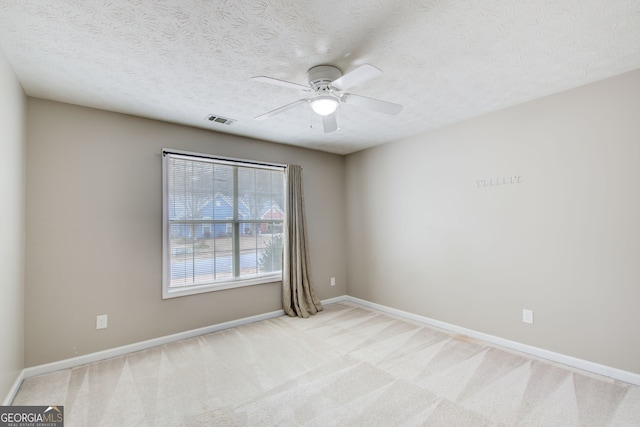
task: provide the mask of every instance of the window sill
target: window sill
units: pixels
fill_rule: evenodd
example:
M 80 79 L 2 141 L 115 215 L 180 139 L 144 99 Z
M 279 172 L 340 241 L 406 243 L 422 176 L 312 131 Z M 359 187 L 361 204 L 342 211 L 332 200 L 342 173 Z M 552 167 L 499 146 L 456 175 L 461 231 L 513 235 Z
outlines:
M 252 278 L 225 281 L 212 284 L 208 284 L 176 287 L 170 288 L 167 285 L 163 286 L 163 292 L 162 299 L 168 299 L 172 298 L 205 293 L 257 285 L 278 282 L 282 282 L 282 275 L 279 271 L 277 274 Z

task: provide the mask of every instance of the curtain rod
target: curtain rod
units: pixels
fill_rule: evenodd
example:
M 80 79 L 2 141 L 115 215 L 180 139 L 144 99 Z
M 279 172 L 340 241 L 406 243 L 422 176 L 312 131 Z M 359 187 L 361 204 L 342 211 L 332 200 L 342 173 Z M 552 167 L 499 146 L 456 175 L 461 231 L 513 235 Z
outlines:
M 167 149 L 162 149 L 162 153 L 163 157 L 169 154 L 193 157 L 201 158 L 205 159 L 232 162 L 239 162 L 252 165 L 268 167 L 275 168 L 279 168 L 286 169 L 287 165 L 285 164 L 262 162 L 251 160 L 228 157 L 221 156 L 209 155 L 201 153 L 197 153 L 184 151 Z

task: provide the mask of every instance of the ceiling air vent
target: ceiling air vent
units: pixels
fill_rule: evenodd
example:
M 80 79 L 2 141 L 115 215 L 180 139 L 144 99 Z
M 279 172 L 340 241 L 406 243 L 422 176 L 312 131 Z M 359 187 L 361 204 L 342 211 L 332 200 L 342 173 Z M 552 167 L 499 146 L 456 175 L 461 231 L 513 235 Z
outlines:
M 233 124 L 236 120 L 231 119 L 216 115 L 212 114 L 211 114 L 207 116 L 207 120 L 211 122 L 229 125 Z

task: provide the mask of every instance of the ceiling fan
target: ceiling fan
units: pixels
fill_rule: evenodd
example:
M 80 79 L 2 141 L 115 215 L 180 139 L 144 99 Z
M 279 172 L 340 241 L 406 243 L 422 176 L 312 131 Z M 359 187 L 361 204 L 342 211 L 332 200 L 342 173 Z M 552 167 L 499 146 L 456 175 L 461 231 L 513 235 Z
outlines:
M 328 65 L 321 65 L 313 67 L 307 71 L 308 85 L 305 85 L 264 76 L 253 77 L 252 79 L 257 81 L 300 90 L 312 93 L 310 97 L 298 100 L 280 107 L 254 118 L 260 120 L 266 119 L 302 104 L 308 104 L 315 113 L 322 116 L 324 132 L 329 133 L 339 130 L 337 115 L 339 104 L 344 103 L 353 105 L 392 115 L 398 114 L 402 109 L 401 105 L 359 95 L 344 92 L 344 90 L 372 79 L 383 74 L 381 70 L 371 64 L 364 64 L 343 75 L 338 68 Z

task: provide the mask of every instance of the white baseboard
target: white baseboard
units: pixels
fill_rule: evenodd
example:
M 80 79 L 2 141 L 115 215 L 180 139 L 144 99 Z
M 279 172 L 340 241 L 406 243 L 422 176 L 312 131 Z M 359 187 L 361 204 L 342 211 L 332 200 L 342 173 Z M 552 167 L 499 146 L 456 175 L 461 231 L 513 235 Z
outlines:
M 640 386 L 640 375 L 630 372 L 542 349 L 440 321 L 346 295 L 320 301 L 325 305 L 329 305 L 341 302 L 350 302 L 397 316 L 473 338 L 510 349 L 577 368 L 582 370 Z M 10 405 L 24 379 L 65 369 L 72 368 L 110 358 L 120 356 L 177 341 L 281 316 L 285 314 L 282 309 L 271 312 L 200 328 L 93 353 L 24 369 L 19 374 L 4 401 L 3 405 Z
M 347 295 L 343 295 L 341 296 L 340 296 L 323 300 L 321 302 L 323 306 L 341 302 L 348 301 L 348 299 Z
M 502 338 L 433 319 L 364 300 L 350 296 L 345 296 L 342 300 L 354 303 L 400 317 L 466 336 L 506 348 L 535 356 L 544 359 L 559 363 L 592 373 L 640 386 L 640 374 L 630 372 L 555 352 Z

